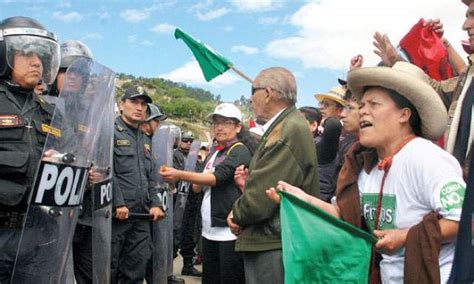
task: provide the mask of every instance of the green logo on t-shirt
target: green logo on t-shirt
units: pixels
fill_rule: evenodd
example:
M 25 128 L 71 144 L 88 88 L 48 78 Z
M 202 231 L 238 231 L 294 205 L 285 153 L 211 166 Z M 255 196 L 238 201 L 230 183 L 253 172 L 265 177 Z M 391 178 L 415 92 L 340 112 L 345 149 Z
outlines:
M 448 210 L 455 209 L 461 209 L 463 203 L 465 191 L 465 187 L 461 184 L 457 182 L 449 182 L 443 186 L 440 192 L 440 199 L 441 205 L 444 209 Z
M 382 205 L 378 227 L 379 230 L 384 229 L 395 229 L 396 211 L 396 199 L 395 195 L 389 194 L 384 194 L 382 200 Z M 362 195 L 362 200 L 363 216 L 372 231 L 374 228 L 374 222 L 376 217 L 376 213 L 378 198 L 378 193 L 366 193 Z

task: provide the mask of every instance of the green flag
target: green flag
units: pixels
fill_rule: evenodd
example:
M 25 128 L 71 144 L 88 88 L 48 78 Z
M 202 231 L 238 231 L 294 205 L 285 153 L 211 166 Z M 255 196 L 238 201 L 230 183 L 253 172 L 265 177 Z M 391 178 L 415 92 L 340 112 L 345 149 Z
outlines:
M 282 248 L 285 277 L 285 284 L 318 283 L 368 283 L 368 279 L 372 245 L 377 241 L 375 237 L 345 222 L 334 217 L 320 209 L 286 192 L 281 192 L 281 203 L 280 210 L 281 224 Z
M 176 28 L 174 35 L 176 39 L 182 39 L 185 43 L 191 50 L 199 64 L 206 80 L 208 82 L 227 71 L 233 64 L 212 48 L 204 43 L 183 32 L 183 31 L 178 28 Z

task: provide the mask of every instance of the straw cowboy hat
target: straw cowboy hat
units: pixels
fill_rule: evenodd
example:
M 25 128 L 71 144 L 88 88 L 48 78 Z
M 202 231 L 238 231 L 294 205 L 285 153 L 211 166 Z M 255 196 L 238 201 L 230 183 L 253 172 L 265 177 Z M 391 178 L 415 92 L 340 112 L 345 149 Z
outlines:
M 333 87 L 328 93 L 320 94 L 315 94 L 315 98 L 320 102 L 321 102 L 325 99 L 331 100 L 336 102 L 342 105 L 345 105 L 346 103 L 344 99 L 344 97 L 346 90 L 343 88 L 339 86 L 337 87 Z
M 416 109 L 421 119 L 421 125 L 422 137 L 426 138 L 433 141 L 436 140 L 443 134 L 447 127 L 448 118 L 446 109 L 441 99 L 435 90 L 430 86 L 428 77 L 423 70 L 412 64 L 405 62 L 398 62 L 392 67 L 374 67 L 362 68 L 351 71 L 348 75 L 348 85 L 353 94 L 357 99 L 361 98 L 364 92 L 364 88 L 368 86 L 379 86 L 396 91 L 410 101 Z

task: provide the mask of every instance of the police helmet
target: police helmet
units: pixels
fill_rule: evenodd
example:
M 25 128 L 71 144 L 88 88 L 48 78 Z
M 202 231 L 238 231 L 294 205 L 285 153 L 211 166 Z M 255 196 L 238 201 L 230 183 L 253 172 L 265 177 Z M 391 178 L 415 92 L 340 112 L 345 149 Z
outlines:
M 77 40 L 68 40 L 61 44 L 60 48 L 61 54 L 61 59 L 59 69 L 59 73 L 65 72 L 69 69 L 70 71 L 83 77 L 81 89 L 87 88 L 90 72 L 90 67 L 92 60 L 92 53 L 88 46 L 83 43 Z M 49 95 L 54 96 L 59 96 L 60 90 L 58 90 L 57 81 L 56 79 L 50 87 Z
M 153 120 L 158 119 L 156 120 L 162 121 L 167 119 L 167 115 L 161 112 L 160 108 L 156 105 L 149 103 L 148 104 L 148 116 L 146 120 L 147 122 Z
M 190 131 L 182 131 L 181 136 L 181 140 L 185 139 L 194 140 L 194 136 L 192 132 Z
M 60 51 L 56 35 L 48 30 L 37 21 L 27 17 L 18 16 L 5 19 L 0 22 L 0 79 L 7 79 L 14 67 L 14 54 L 19 53 L 26 55 L 36 55 L 41 60 L 43 68 L 42 78 L 41 79 L 44 83 L 49 84 L 55 80 L 58 71 L 60 60 Z
M 60 48 L 61 52 L 61 59 L 59 68 L 61 69 L 65 68 L 65 69 L 69 67 L 75 60 L 79 58 L 83 58 L 91 60 L 93 55 L 89 47 L 80 41 L 76 40 L 68 40 L 63 43 Z

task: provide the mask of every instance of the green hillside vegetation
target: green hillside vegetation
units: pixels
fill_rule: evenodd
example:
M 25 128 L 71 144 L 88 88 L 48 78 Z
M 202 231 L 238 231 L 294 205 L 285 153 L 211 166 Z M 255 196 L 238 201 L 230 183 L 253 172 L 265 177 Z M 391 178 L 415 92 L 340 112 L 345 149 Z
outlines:
M 153 78 L 137 77 L 130 75 L 118 73 L 116 83 L 116 93 L 117 99 L 122 96 L 124 90 L 132 86 L 142 86 L 152 98 L 154 103 L 159 105 L 160 109 L 166 113 L 169 117 L 168 121 L 175 124 L 183 130 L 192 130 L 200 139 L 204 139 L 203 131 L 209 129 L 209 125 L 206 122 L 207 115 L 212 112 L 217 104 L 221 102 L 221 96 L 212 94 L 211 92 L 198 88 L 188 86 L 182 83 L 178 83 L 160 78 Z M 242 95 L 240 99 L 233 102 L 239 107 L 247 120 L 250 116 L 250 108 L 249 100 Z

